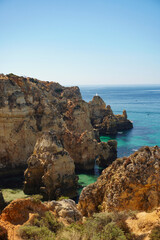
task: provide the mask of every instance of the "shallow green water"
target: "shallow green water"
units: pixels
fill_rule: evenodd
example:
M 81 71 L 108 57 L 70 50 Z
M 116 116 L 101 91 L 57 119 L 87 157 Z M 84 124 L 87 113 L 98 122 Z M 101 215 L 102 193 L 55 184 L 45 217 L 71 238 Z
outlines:
M 81 174 L 77 175 L 79 176 L 79 182 L 78 180 L 79 184 L 83 187 L 79 189 L 78 191 L 79 195 L 82 190 L 82 188 L 90 184 L 95 182 L 97 179 L 98 175 L 92 174 Z
M 83 99 L 87 102 L 91 100 L 96 93 L 105 101 L 106 105 L 111 105 L 112 110 L 116 114 L 122 114 L 123 109 L 126 109 L 128 115 L 128 119 L 132 120 L 134 128 L 128 131 L 120 132 L 115 136 L 101 136 L 101 141 L 106 142 L 111 139 L 116 139 L 118 144 L 117 148 L 118 154 L 117 152 L 118 157 L 128 156 L 143 146 L 153 146 L 157 145 L 160 146 L 160 86 L 156 86 L 138 86 L 130 87 L 126 86 L 120 87 L 116 86 L 112 87 L 111 86 L 97 87 L 80 87 Z M 80 176 L 79 182 L 83 182 L 83 187 L 97 180 L 98 175 L 98 171 L 92 175 L 84 174 Z

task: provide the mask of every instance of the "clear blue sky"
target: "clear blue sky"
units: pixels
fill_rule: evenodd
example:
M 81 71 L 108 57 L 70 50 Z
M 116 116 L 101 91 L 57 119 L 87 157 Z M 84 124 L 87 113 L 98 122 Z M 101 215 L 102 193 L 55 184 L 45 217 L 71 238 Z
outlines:
M 11 72 L 20 75 L 32 76 L 42 80 L 51 80 L 59 82 L 63 85 L 116 84 L 160 84 L 160 0 L 55 0 L 0 0 L 0 72 L 7 73 Z

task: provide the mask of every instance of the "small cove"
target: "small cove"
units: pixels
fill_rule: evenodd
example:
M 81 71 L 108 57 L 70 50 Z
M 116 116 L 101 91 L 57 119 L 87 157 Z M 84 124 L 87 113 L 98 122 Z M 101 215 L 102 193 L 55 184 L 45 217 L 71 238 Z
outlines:
M 113 139 L 117 141 L 117 156 L 119 157 L 128 156 L 137 150 L 141 147 L 146 145 L 151 146 L 160 145 L 160 86 L 154 85 L 148 86 L 92 86 L 93 87 L 81 86 L 80 88 L 82 95 L 83 99 L 88 102 L 92 100 L 93 96 L 97 94 L 103 99 L 106 105 L 110 105 L 115 115 L 116 114 L 122 114 L 124 108 L 127 112 L 128 117 L 133 123 L 133 129 L 126 131 L 120 132 L 115 136 L 101 136 L 101 141 L 106 142 Z M 95 182 L 99 175 L 98 171 L 91 174 L 79 174 L 79 183 L 84 187 L 91 183 Z
M 123 87 L 99 87 L 80 87 L 83 99 L 88 102 L 91 100 L 96 93 L 105 101 L 106 105 L 111 105 L 114 114 L 121 114 L 124 108 L 126 109 L 129 119 L 133 121 L 134 128 L 128 131 L 120 132 L 115 136 L 101 136 L 101 141 L 107 142 L 108 140 L 113 139 L 117 140 L 118 146 L 118 157 L 128 156 L 129 155 L 137 150 L 141 147 L 146 145 L 151 146 L 157 145 L 160 146 L 160 86 L 130 87 L 125 86 Z M 23 194 L 23 183 L 24 179 L 22 175 L 20 178 L 12 178 L 7 181 L 4 188 L 4 184 L 0 184 L 0 186 L 6 193 L 7 198 L 8 198 L 7 194 L 9 194 L 12 199 L 19 197 L 25 197 Z M 95 164 L 94 171 L 89 172 L 77 173 L 79 177 L 79 183 L 81 186 L 78 190 L 79 195 L 82 189 L 82 188 L 96 181 L 102 170 Z

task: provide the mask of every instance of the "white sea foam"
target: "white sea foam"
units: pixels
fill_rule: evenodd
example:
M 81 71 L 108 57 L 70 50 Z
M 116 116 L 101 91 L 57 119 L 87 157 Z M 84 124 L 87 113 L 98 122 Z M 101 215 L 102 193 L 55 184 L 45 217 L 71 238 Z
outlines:
M 134 152 L 139 150 L 137 149 L 132 149 L 133 152 L 134 150 Z

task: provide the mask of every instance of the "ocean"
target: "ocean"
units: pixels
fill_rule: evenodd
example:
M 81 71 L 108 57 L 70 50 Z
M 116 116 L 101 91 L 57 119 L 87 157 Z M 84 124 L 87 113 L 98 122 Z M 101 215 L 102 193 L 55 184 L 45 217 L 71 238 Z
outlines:
M 101 136 L 101 141 L 107 142 L 109 139 L 113 139 L 117 140 L 118 145 L 117 149 L 118 153 L 117 152 L 118 157 L 128 156 L 143 146 L 153 146 L 158 145 L 160 148 L 160 86 L 154 85 L 148 86 L 81 86 L 80 88 L 83 99 L 88 102 L 92 100 L 93 96 L 97 94 L 105 101 L 106 105 L 110 105 L 115 115 L 116 114 L 121 114 L 124 109 L 127 111 L 128 118 L 133 122 L 133 129 L 126 131 L 120 132 L 115 136 Z M 79 174 L 79 182 L 83 187 L 91 183 L 95 182 L 101 171 L 99 169 L 95 164 L 95 169 L 94 173 L 88 174 Z
M 160 148 L 160 85 L 158 86 L 140 86 L 130 87 L 126 86 L 116 87 L 106 86 L 100 87 L 96 86 L 80 87 L 81 93 L 84 100 L 88 102 L 92 100 L 93 96 L 97 94 L 105 101 L 106 105 L 110 105 L 112 109 L 115 114 L 121 114 L 124 108 L 127 111 L 128 117 L 133 123 L 133 129 L 128 131 L 120 132 L 115 136 L 101 136 L 101 141 L 107 142 L 110 139 L 116 139 L 118 143 L 118 157 L 127 156 L 137 150 L 141 147 L 146 145 L 151 146 L 158 145 Z M 23 179 L 20 183 L 19 177 L 13 181 L 14 183 L 14 188 L 12 188 L 12 183 L 9 178 L 7 186 L 12 189 L 3 189 L 3 186 L 1 186 L 3 193 L 4 197 L 9 201 L 19 197 L 25 197 L 22 189 Z M 95 167 L 94 171 L 81 174 L 78 174 L 80 187 L 78 192 L 80 193 L 83 187 L 84 187 L 91 183 L 95 182 L 97 178 L 100 174 L 102 170 L 95 163 Z M 74 200 L 78 201 L 78 197 Z

